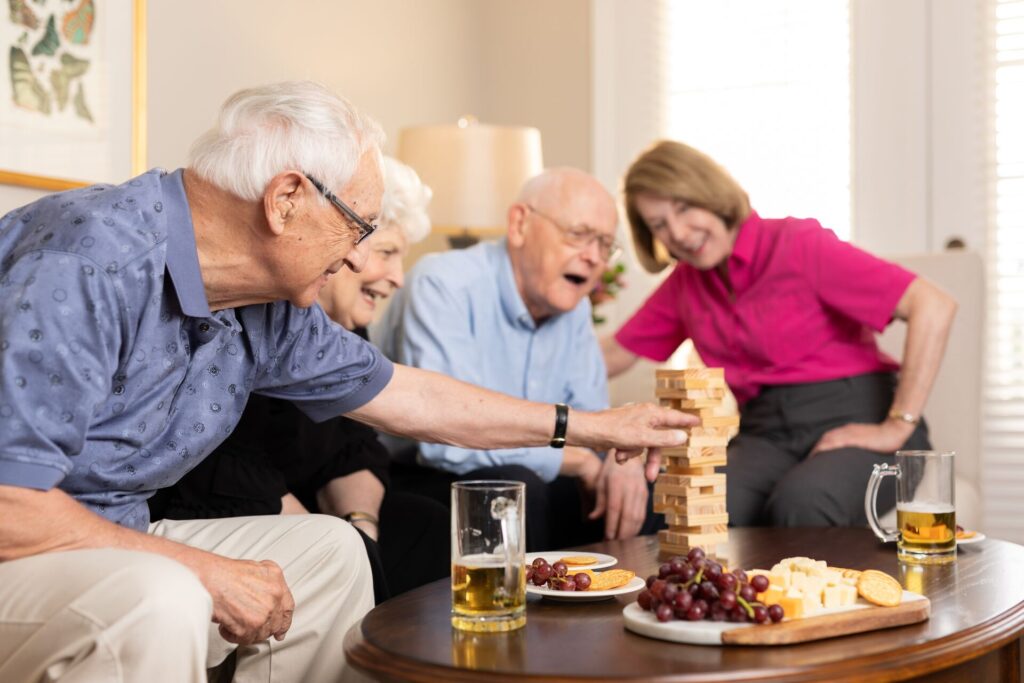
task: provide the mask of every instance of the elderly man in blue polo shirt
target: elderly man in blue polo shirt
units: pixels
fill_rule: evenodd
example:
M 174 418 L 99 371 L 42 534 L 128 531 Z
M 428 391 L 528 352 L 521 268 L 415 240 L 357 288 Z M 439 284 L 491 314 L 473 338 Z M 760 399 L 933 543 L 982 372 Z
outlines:
M 382 319 L 371 331 L 371 338 L 394 361 L 447 374 L 458 379 L 529 400 L 566 404 L 580 410 L 599 410 L 609 406 L 605 366 L 592 324 L 589 296 L 616 248 L 617 210 L 612 196 L 593 176 L 573 168 L 549 169 L 526 182 L 507 213 L 507 238 L 461 250 L 426 256 L 416 265 Z M 453 479 L 507 479 L 527 482 L 527 541 L 531 550 L 550 550 L 608 538 L 624 538 L 656 531 L 657 519 L 648 507 L 649 491 L 638 459 L 622 467 L 586 447 L 470 449 L 445 444 L 423 443 L 418 446 L 418 464 L 396 462 L 392 484 L 444 501 Z
M 370 346 L 333 323 L 314 302 L 326 279 L 343 267 L 361 269 L 381 197 L 380 128 L 345 102 L 316 84 L 299 82 L 240 91 L 225 103 L 216 126 L 195 143 L 188 168 L 171 173 L 152 171 L 118 186 L 96 186 L 49 196 L 0 218 L 0 681 L 68 680 L 204 681 L 206 669 L 238 647 L 236 680 L 333 681 L 343 672 L 342 635 L 372 606 L 369 572 L 357 533 L 341 519 L 316 516 L 149 522 L 146 500 L 153 491 L 176 481 L 231 431 L 251 392 L 292 400 L 314 420 L 344 413 L 387 431 L 480 448 L 546 443 L 559 416 L 556 438 L 591 448 L 625 448 L 625 455 L 685 441 L 684 416 L 655 406 L 569 415 L 543 404 L 514 400 L 431 373 L 393 365 Z

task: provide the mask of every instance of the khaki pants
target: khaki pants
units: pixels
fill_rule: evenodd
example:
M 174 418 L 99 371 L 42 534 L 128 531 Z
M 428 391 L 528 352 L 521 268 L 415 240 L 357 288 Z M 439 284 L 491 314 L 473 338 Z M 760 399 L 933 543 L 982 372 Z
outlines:
M 200 683 L 206 681 L 206 669 L 220 663 L 236 646 L 223 640 L 211 620 L 213 601 L 188 567 L 158 555 L 115 548 L 48 553 L 0 564 L 0 682 L 15 683 L 59 680 L 63 683 L 146 682 Z M 275 561 L 280 565 L 296 603 L 292 626 L 285 638 L 239 648 L 234 681 L 337 681 L 346 669 L 341 644 L 345 632 L 373 606 L 372 580 L 363 545 L 354 528 L 336 518 L 318 515 L 294 515 L 182 521 L 165 520 L 151 525 L 150 533 L 232 558 Z

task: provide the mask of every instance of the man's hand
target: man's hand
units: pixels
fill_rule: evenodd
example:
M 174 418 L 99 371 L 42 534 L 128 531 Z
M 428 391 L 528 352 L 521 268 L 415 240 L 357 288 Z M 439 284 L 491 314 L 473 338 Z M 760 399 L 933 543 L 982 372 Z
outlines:
M 860 448 L 883 453 L 892 453 L 901 447 L 914 430 L 914 425 L 888 420 L 878 424 L 852 423 L 827 431 L 810 451 L 809 458 L 821 452 L 845 448 Z
M 600 458 L 592 450 L 569 446 L 564 449 L 562 465 L 559 472 L 560 475 L 578 478 L 586 492 L 590 494 L 596 494 L 597 487 L 603 464 Z
M 244 645 L 265 641 L 271 636 L 280 641 L 290 627 L 295 604 L 280 567 L 272 561 L 235 560 L 208 553 L 206 562 L 199 572 L 200 579 L 213 599 L 213 622 L 219 624 L 220 635 L 229 642 Z
M 640 530 L 646 516 L 648 490 L 644 474 L 644 469 L 639 459 L 631 459 L 620 466 L 610 452 L 603 464 L 596 491 L 596 501 L 594 509 L 588 517 L 592 520 L 605 516 L 605 538 L 610 540 L 634 537 Z
M 660 462 L 660 448 L 683 446 L 688 438 L 683 429 L 698 425 L 700 419 L 680 411 L 648 404 L 627 404 L 619 407 L 593 413 L 570 412 L 567 440 L 573 443 L 583 443 L 596 450 L 608 451 L 620 463 L 643 454 L 646 450 L 648 457 L 648 477 L 653 480 L 650 474 L 652 470 L 656 473 Z

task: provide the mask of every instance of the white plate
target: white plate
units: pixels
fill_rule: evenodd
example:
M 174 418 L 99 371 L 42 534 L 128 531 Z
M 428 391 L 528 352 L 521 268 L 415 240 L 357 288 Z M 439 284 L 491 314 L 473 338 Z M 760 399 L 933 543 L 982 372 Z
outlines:
M 957 544 L 959 545 L 976 543 L 982 541 L 986 539 L 986 535 L 980 532 L 975 532 L 974 536 L 967 538 L 961 539 L 957 539 Z
M 553 564 L 564 557 L 579 556 L 586 556 L 595 558 L 597 562 L 587 565 L 570 565 L 569 570 L 584 569 L 589 569 L 593 570 L 605 568 L 613 566 L 617 563 L 617 559 L 613 556 L 601 553 L 565 550 L 555 550 L 557 551 L 535 552 L 525 554 L 525 562 L 527 566 L 531 565 L 536 558 L 542 557 L 550 563 L 548 564 Z
M 527 592 L 532 594 L 539 595 L 549 599 L 572 602 L 583 602 L 604 600 L 615 596 L 639 591 L 646 587 L 645 579 L 634 576 L 626 585 L 607 590 L 567 591 L 562 591 L 551 589 L 545 586 L 536 586 L 531 583 L 527 583 Z
M 763 626 L 749 623 L 717 622 L 708 620 L 692 621 L 673 620 L 668 622 L 659 622 L 653 612 L 641 608 L 635 601 L 623 608 L 623 614 L 626 629 L 647 637 L 681 643 L 701 645 L 722 645 L 722 634 L 727 631 L 742 628 L 758 628 Z M 868 608 L 872 606 L 861 600 L 855 605 L 818 612 L 815 616 Z M 903 601 L 920 600 L 924 596 L 904 590 Z

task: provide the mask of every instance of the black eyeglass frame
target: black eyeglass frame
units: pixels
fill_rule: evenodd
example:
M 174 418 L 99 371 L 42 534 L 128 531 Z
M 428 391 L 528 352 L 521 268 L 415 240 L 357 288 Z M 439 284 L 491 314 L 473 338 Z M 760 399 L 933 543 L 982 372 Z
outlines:
M 368 222 L 359 215 L 332 192 L 319 180 L 307 173 L 303 174 L 319 192 L 357 227 L 359 234 L 353 245 L 358 245 L 377 230 L 377 226 Z

